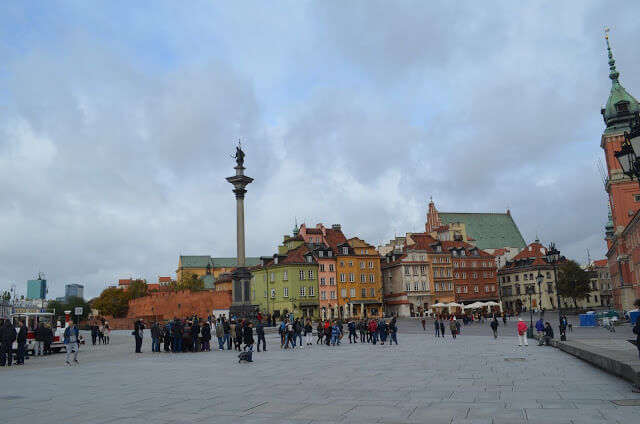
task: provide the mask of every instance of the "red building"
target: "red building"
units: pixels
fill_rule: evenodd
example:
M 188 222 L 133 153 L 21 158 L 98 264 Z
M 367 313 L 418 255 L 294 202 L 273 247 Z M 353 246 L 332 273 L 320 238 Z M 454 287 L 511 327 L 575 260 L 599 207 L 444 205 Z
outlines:
M 601 111 L 606 127 L 601 139 L 601 146 L 604 150 L 607 170 L 606 190 L 609 196 L 610 218 L 606 228 L 607 256 L 613 289 L 614 307 L 620 311 L 632 309 L 634 299 L 640 296 L 640 256 L 636 250 L 640 243 L 638 231 L 638 212 L 640 208 L 640 188 L 637 181 L 631 179 L 623 173 L 620 164 L 614 154 L 620 150 L 624 139 L 624 133 L 629 131 L 629 123 L 631 118 L 640 112 L 640 103 L 623 88 L 619 81 L 619 73 L 616 69 L 608 38 L 607 45 L 612 86 L 606 106 Z
M 497 281 L 497 270 L 495 266 L 495 260 L 494 256 L 468 243 L 461 241 L 442 241 L 443 249 L 450 252 L 452 256 L 453 278 L 456 302 L 466 304 L 472 303 L 478 301 L 499 301 L 499 293 Z

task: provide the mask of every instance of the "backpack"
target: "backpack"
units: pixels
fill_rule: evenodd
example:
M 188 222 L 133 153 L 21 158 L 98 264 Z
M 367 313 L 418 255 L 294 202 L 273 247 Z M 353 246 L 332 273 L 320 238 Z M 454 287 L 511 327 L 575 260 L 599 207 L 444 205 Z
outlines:
M 286 323 L 284 322 L 282 322 L 279 328 L 279 332 L 281 335 L 284 331 L 286 326 Z

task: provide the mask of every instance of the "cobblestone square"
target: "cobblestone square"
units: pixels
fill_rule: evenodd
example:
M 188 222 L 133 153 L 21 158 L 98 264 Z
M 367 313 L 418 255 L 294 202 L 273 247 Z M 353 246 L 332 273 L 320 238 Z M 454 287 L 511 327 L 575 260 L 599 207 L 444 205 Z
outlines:
M 555 348 L 537 346 L 534 340 L 528 347 L 518 347 L 512 328 L 503 328 L 497 340 L 481 334 L 489 329 L 486 325 L 463 329 L 456 341 L 449 337 L 435 339 L 429 326 L 424 333 L 412 320 L 401 320 L 398 346 L 344 343 L 334 348 L 314 344 L 310 349 L 280 350 L 277 335 L 267 336 L 268 353 L 254 353 L 254 363 L 239 364 L 234 351 L 174 354 L 150 352 L 150 339 L 144 339 L 143 354 L 133 354 L 133 338 L 129 332 L 113 332 L 110 346 L 84 346 L 80 354 L 80 366 L 63 367 L 64 355 L 28 359 L 26 366 L 1 369 L 0 376 L 4 389 L 0 399 L 0 421 L 8 423 L 44 422 L 65 423 L 184 423 L 203 422 L 226 423 L 369 423 L 373 422 L 392 423 L 590 423 L 595 422 L 636 423 L 640 406 L 621 406 L 612 401 L 640 399 L 640 395 L 632 393 L 630 384 Z

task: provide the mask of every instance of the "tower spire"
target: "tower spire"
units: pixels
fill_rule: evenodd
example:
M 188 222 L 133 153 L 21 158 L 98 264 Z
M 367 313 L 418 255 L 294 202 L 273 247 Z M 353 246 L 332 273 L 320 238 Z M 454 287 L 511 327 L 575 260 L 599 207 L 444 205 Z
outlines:
M 610 72 L 609 77 L 613 83 L 618 83 L 619 73 L 615 66 L 615 62 L 610 45 L 609 38 L 608 34 L 610 30 L 609 28 L 605 28 L 605 36 L 607 47 L 609 60 Z

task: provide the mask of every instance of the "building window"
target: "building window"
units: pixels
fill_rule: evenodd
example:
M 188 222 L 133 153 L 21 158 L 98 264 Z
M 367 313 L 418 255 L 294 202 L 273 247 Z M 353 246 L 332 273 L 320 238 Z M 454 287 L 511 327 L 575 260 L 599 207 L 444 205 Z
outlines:
M 348 247 L 343 247 L 342 249 L 342 253 L 346 255 L 350 252 L 349 251 Z
M 330 277 L 330 285 L 335 285 L 335 279 L 334 277 Z
M 325 270 L 325 266 L 324 264 L 320 264 L 319 266 L 319 270 L 320 272 L 324 272 Z
M 334 272 L 334 266 L 331 262 L 331 264 L 329 264 L 329 270 L 330 272 Z
M 447 269 L 447 273 L 446 273 L 449 278 L 451 277 L 451 270 L 449 269 Z
M 371 298 L 375 297 L 375 288 L 370 288 L 370 297 L 373 297 Z
M 435 282 L 434 287 L 435 291 L 438 292 L 440 291 L 440 288 L 438 284 L 436 283 Z
M 366 288 L 361 288 L 361 296 L 362 298 L 366 298 Z
M 458 286 L 456 288 L 456 293 L 461 293 L 461 288 L 462 287 Z
M 265 290 L 264 293 L 264 298 L 267 298 L 267 290 Z
M 369 267 L 369 269 L 374 269 L 374 263 L 373 261 L 369 261 L 368 263 Z
M 468 286 L 464 285 L 466 286 L 463 286 L 463 291 L 464 293 L 468 293 Z
M 286 299 L 289 295 L 288 290 L 288 287 L 284 287 L 283 290 L 283 295 Z
M 350 273 L 349 276 L 349 282 L 355 282 L 355 277 L 353 273 Z
M 320 283 L 322 286 L 326 285 L 326 279 L 325 277 L 321 277 L 320 279 Z
M 313 258 L 310 254 L 308 257 L 307 255 L 307 261 L 308 263 L 312 263 L 313 262 Z
M 341 273 L 340 276 L 340 281 L 342 282 L 346 282 L 346 277 L 344 273 Z
M 283 279 L 284 281 L 288 281 L 288 272 L 286 269 L 283 274 Z
M 331 291 L 330 296 L 331 299 L 334 300 L 336 299 L 336 293 L 335 291 Z
M 428 290 L 427 285 L 427 283 L 426 282 L 422 282 L 422 289 L 423 291 L 427 291 Z
M 350 291 L 350 296 L 351 298 L 355 297 L 355 288 L 351 288 Z
M 462 279 L 466 279 L 466 273 L 463 272 L 462 275 Z
M 437 268 L 436 270 L 434 267 L 433 272 L 433 276 L 437 278 L 438 276 Z
M 413 275 L 417 276 L 418 274 L 418 266 L 413 266 Z
M 309 280 L 313 280 L 314 278 L 314 272 L 313 270 L 309 270 L 308 272 L 308 276 Z
M 360 261 L 360 267 L 361 269 L 365 269 L 365 263 L 364 261 Z
M 448 291 L 453 291 L 453 284 L 454 283 L 450 282 L 448 284 Z
M 353 261 L 349 261 L 348 264 L 349 267 L 353 267 Z
M 404 266 L 405 275 L 409 276 L 410 274 L 410 270 L 408 266 Z
M 271 272 L 270 275 L 270 281 L 273 282 L 275 281 L 275 277 L 274 272 Z
M 421 275 L 426 275 L 426 266 L 422 265 L 421 267 L 420 265 L 420 271 Z
M 440 270 L 440 276 L 442 279 L 445 275 L 444 270 L 442 267 Z
M 489 286 L 486 285 L 485 288 L 485 293 L 488 293 L 489 291 Z
M 477 273 L 475 272 L 472 273 L 472 278 L 476 279 L 477 277 Z
M 276 290 L 275 289 L 271 289 L 271 297 L 272 299 L 275 298 L 276 294 Z
M 323 257 L 324 255 L 324 253 L 321 249 L 319 252 L 318 250 L 318 255 L 319 257 Z
M 454 276 L 455 279 L 459 279 L 459 274 L 457 273 L 455 273 Z
M 345 288 L 344 288 L 342 289 L 341 290 L 341 296 L 342 298 L 346 298 L 347 296 L 346 294 L 347 292 Z
M 491 292 L 495 292 L 495 285 L 491 285 Z
M 419 284 L 416 282 L 414 282 L 414 289 L 415 291 L 419 291 Z
M 523 276 L 524 281 L 527 281 L 528 280 L 528 276 L 529 275 L 525 274 Z
M 474 285 L 474 293 L 478 293 L 479 292 L 479 288 L 478 285 Z
M 305 275 L 304 274 L 304 270 L 299 270 L 299 280 L 304 280 Z
M 330 250 L 326 253 L 329 254 L 326 256 L 331 257 L 332 257 L 332 251 Z
M 306 296 L 306 287 L 304 286 L 300 286 L 300 294 L 301 298 L 302 296 Z
M 374 283 L 375 281 L 375 274 L 370 274 L 369 277 L 369 281 L 370 283 Z
M 409 283 L 405 283 L 405 287 L 406 291 L 411 291 L 411 284 Z M 362 289 L 365 290 L 367 289 Z
M 321 300 L 327 300 L 326 292 L 325 291 L 321 291 Z
M 360 281 L 361 283 L 365 283 L 366 281 L 366 275 L 364 274 L 360 274 Z
M 315 287 L 313 286 L 309 286 L 309 296 L 315 296 Z
M 340 261 L 339 265 L 341 266 L 339 267 L 344 267 L 344 261 Z

